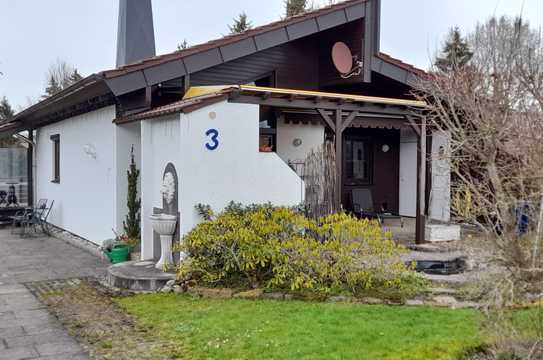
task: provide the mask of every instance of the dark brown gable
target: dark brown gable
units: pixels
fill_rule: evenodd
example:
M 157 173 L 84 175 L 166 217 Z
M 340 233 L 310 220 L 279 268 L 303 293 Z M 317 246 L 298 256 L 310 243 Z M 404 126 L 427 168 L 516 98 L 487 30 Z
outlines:
M 114 70 L 101 73 L 114 94 L 118 96 L 140 89 L 151 86 L 170 80 L 192 74 L 290 42 L 363 18 L 367 17 L 367 9 L 373 0 L 350 0 L 298 16 L 290 18 L 250 30 L 236 36 L 229 36 L 184 50 L 150 59 Z

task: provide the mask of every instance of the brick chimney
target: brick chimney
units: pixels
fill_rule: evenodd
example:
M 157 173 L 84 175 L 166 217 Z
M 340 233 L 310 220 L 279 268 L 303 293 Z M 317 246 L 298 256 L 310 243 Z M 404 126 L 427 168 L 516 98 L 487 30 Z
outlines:
M 117 42 L 117 53 L 116 66 L 119 67 L 152 57 L 156 55 L 152 9 L 152 5 L 151 0 L 119 0 L 119 12 Z

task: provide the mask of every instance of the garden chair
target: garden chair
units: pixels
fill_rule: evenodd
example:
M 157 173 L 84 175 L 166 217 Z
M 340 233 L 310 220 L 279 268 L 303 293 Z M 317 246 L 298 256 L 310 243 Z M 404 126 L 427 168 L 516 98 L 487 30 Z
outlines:
M 41 222 L 44 217 L 44 214 L 51 210 L 47 208 L 47 199 L 40 199 L 37 204 L 35 208 L 28 208 L 24 210 L 17 212 L 15 216 L 11 217 L 12 221 L 12 234 L 15 234 L 16 227 L 20 227 L 21 231 L 19 235 L 24 236 L 26 232 L 30 227 L 34 227 L 35 232 L 37 232 L 36 227 L 42 225 Z
M 375 211 L 372 193 L 370 189 L 362 189 L 353 189 L 351 193 L 354 213 L 358 216 L 362 218 L 366 218 L 377 219 L 382 226 L 384 223 L 385 219 L 402 219 L 399 215 L 388 213 L 381 211 Z
M 39 219 L 40 220 L 40 224 L 39 224 L 42 230 L 46 235 L 50 235 L 49 228 L 48 218 L 53 206 L 55 202 L 56 201 L 52 200 L 51 203 L 48 208 L 47 208 Z
M 378 213 L 375 211 L 374 206 L 373 200 L 372 193 L 370 189 L 354 189 L 351 191 L 351 195 L 354 213 L 359 217 L 364 218 L 378 219 L 379 223 L 382 224 L 382 220 Z

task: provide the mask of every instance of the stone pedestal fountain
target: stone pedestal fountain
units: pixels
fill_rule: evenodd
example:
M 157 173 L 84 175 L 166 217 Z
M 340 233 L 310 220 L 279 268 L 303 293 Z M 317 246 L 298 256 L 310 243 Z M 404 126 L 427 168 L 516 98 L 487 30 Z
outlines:
M 175 234 L 177 225 L 177 216 L 164 214 L 159 214 L 150 216 L 151 223 L 154 231 L 160 236 L 161 248 L 161 256 L 159 261 L 157 262 L 156 267 L 157 269 L 162 270 L 165 265 L 170 265 L 174 263 L 172 251 L 172 247 L 173 235 Z

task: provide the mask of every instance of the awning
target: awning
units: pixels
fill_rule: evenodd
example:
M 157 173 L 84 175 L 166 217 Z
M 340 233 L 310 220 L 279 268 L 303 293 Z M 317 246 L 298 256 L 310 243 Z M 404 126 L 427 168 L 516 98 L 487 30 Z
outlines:
M 405 106 L 409 107 L 422 108 L 426 107 L 425 102 L 404 99 L 376 97 L 359 95 L 335 93 L 290 89 L 264 87 L 245 85 L 227 85 L 223 86 L 203 86 L 191 87 L 186 93 L 183 99 L 188 99 L 208 94 L 229 91 L 236 91 L 241 94 L 266 96 L 273 97 L 288 97 L 298 99 L 323 99 L 334 100 L 342 102 L 365 103 Z
M 203 86 L 191 87 L 185 94 L 182 100 L 158 108 L 116 119 L 115 123 L 119 124 L 154 118 L 170 114 L 181 113 L 188 113 L 217 102 L 226 100 L 230 102 L 263 105 L 284 109 L 292 109 L 328 112 L 340 110 L 344 112 L 356 112 L 358 117 L 388 117 L 390 121 L 384 121 L 377 127 L 392 128 L 399 128 L 400 124 L 391 124 L 390 119 L 404 120 L 407 115 L 414 111 L 419 111 L 427 107 L 424 102 L 402 99 L 377 97 L 303 90 L 275 88 L 244 85 L 225 85 L 221 86 Z M 373 121 L 372 126 L 377 126 Z M 367 123 L 362 126 L 369 126 Z M 374 121 L 382 121 L 378 119 Z

